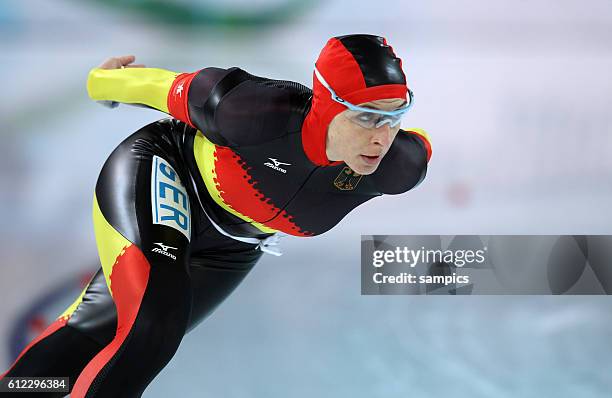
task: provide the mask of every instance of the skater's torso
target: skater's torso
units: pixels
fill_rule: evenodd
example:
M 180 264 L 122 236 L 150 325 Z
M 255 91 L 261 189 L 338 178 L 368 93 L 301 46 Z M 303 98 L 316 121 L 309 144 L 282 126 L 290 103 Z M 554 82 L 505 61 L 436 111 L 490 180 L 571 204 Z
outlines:
M 425 174 L 427 150 L 422 136 L 410 131 L 401 131 L 375 173 L 366 176 L 355 173 L 343 161 L 324 166 L 314 164 L 305 153 L 301 130 L 304 119 L 309 110 L 312 92 L 306 87 L 293 82 L 283 82 L 254 77 L 239 69 L 221 72 L 225 75 L 217 78 L 216 87 L 207 95 L 221 98 L 217 103 L 234 110 L 200 115 L 200 120 L 191 120 L 202 129 L 183 128 L 183 152 L 185 160 L 198 188 L 198 195 L 208 214 L 228 232 L 238 236 L 260 236 L 278 231 L 297 236 L 314 236 L 328 231 L 357 206 L 384 193 L 402 193 L 419 183 Z M 198 91 L 197 76 L 191 84 L 190 93 Z M 274 111 L 274 118 L 259 114 Z

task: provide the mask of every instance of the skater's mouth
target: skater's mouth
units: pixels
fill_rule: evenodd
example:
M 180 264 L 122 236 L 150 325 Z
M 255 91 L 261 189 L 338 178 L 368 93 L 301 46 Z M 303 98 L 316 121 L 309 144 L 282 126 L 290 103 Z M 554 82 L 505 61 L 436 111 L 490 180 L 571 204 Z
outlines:
M 368 164 L 373 165 L 378 163 L 381 157 L 380 155 L 360 155 L 363 160 Z

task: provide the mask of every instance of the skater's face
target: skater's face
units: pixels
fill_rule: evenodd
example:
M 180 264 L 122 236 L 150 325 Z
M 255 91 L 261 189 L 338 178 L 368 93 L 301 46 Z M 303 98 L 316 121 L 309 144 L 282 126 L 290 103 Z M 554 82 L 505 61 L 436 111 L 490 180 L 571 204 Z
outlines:
M 363 175 L 371 174 L 377 169 L 382 159 L 388 151 L 400 128 L 399 124 L 392 128 L 388 122 L 377 128 L 365 128 L 351 121 L 348 116 L 350 111 L 344 111 L 335 116 L 328 127 L 326 142 L 326 153 L 329 161 L 343 161 L 354 171 Z M 399 108 L 407 102 L 401 98 L 385 99 L 359 104 L 359 106 L 368 107 L 388 111 L 392 111 Z

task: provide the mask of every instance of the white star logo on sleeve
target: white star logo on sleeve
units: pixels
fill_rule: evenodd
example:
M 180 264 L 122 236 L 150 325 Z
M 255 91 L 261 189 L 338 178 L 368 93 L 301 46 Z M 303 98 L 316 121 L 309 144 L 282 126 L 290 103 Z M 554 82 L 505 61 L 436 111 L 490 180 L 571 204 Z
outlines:
M 178 95 L 180 98 L 183 90 L 183 83 L 181 83 L 176 87 L 175 91 L 175 95 Z

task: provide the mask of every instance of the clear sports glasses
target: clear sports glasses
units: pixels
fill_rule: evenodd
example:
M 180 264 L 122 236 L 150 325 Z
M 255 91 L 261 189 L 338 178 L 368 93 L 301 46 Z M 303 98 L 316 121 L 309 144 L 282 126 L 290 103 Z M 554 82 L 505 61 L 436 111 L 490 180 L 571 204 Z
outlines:
M 338 96 L 315 67 L 315 74 L 323 86 L 327 88 L 330 93 L 333 100 L 347 107 L 348 109 L 346 116 L 351 121 L 366 129 L 379 128 L 387 123 L 391 127 L 395 127 L 400 123 L 403 116 L 410 108 L 414 102 L 414 96 L 412 91 L 408 88 L 409 102 L 401 108 L 391 111 L 387 111 L 365 107 L 358 106 L 351 103 Z

